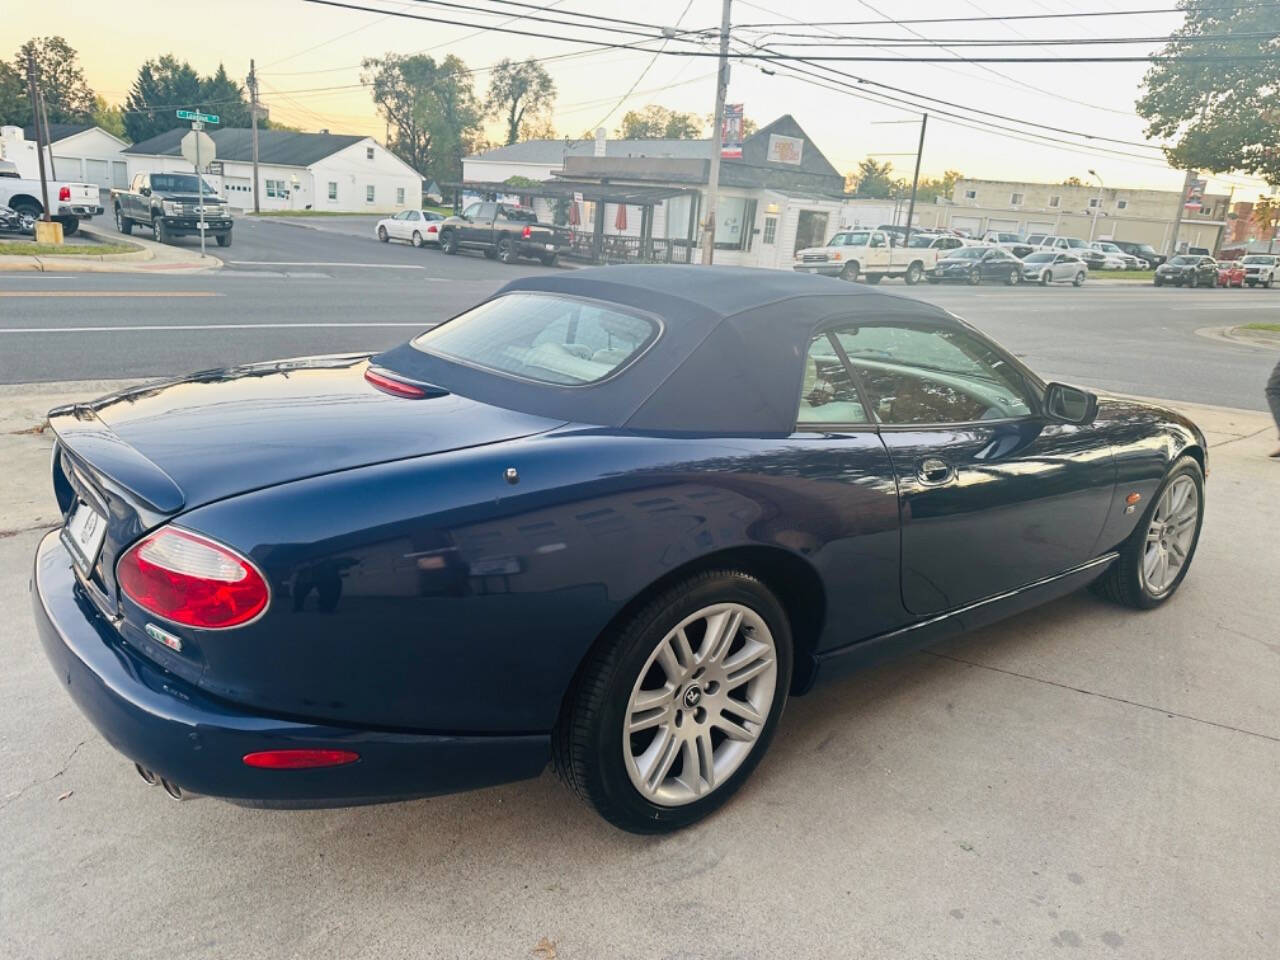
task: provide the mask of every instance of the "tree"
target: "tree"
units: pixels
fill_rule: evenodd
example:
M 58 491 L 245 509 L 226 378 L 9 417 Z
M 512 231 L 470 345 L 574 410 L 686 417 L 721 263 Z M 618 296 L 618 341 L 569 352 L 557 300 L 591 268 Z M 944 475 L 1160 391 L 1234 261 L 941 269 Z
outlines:
M 107 132 L 122 139 L 126 139 L 127 135 L 125 128 L 123 110 L 119 107 L 110 105 L 104 97 L 97 95 L 95 99 L 95 104 L 92 122 Z
M 673 111 L 663 106 L 650 104 L 637 111 L 630 111 L 625 114 L 616 135 L 623 139 L 699 139 L 702 134 L 702 123 L 697 114 Z
M 186 61 L 180 62 L 169 53 L 154 60 L 147 60 L 141 66 L 124 104 L 124 123 L 127 136 L 134 144 L 185 124 L 176 117 L 176 109 L 195 109 L 202 105 L 202 83 L 196 71 Z
M 1063 181 L 1062 185 L 1067 186 L 1079 187 L 1084 186 L 1083 182 L 1078 176 L 1074 176 L 1069 177 Z
M 852 190 L 858 197 L 888 198 L 893 192 L 895 184 L 891 175 L 892 165 L 889 161 L 880 163 L 870 156 L 860 162 L 856 171 L 846 174 L 846 190 Z
M 546 121 L 545 115 L 553 103 L 556 91 L 554 81 L 542 65 L 531 59 L 521 63 L 504 58 L 492 69 L 485 108 L 489 115 L 502 118 L 506 126 L 506 144 L 512 144 L 523 137 L 527 138 L 526 124 L 531 124 L 540 118 Z
M 946 170 L 941 178 L 922 178 L 919 182 L 917 190 L 917 203 L 934 203 L 939 198 L 946 199 L 950 198 L 956 182 L 964 176 L 957 170 Z
M 201 91 L 202 103 L 220 117 L 221 126 L 243 128 L 251 126 L 250 106 L 243 86 L 229 77 L 223 64 L 219 63 L 218 68 L 212 76 L 205 78 L 201 81 Z
M 1172 141 L 1163 151 L 1172 166 L 1213 172 L 1240 171 L 1262 177 L 1269 183 L 1280 187 L 1280 110 L 1276 106 L 1280 91 L 1280 57 L 1275 56 L 1275 10 L 1247 0 L 1224 0 L 1210 4 L 1194 0 L 1178 0 L 1185 19 L 1160 52 L 1167 59 L 1153 64 L 1143 79 L 1144 92 L 1135 105 L 1138 114 L 1148 121 L 1147 136 Z
M 479 136 L 483 112 L 474 92 L 470 73 L 459 58 L 450 54 L 438 63 L 432 57 L 420 54 L 407 56 L 389 53 L 383 58 L 368 58 L 363 62 L 362 83 L 370 87 L 375 105 L 392 130 L 389 149 L 424 176 L 442 184 L 461 179 L 461 157 L 473 148 Z
M 24 73 L 16 70 L 4 61 L 0 61 L 0 125 L 9 125 L 24 126 L 30 123 L 31 117 L 30 103 L 26 87 Z
M 1252 219 L 1258 226 L 1261 240 L 1272 241 L 1280 236 L 1280 196 L 1261 196 L 1255 204 L 1252 213 Z M 1274 244 L 1270 244 L 1268 249 L 1274 249 Z
M 75 50 L 60 36 L 33 38 L 20 47 L 13 61 L 13 69 L 21 79 L 24 95 L 29 58 L 34 57 L 46 113 L 50 123 L 74 123 L 91 122 L 94 110 L 94 94 L 87 84 Z

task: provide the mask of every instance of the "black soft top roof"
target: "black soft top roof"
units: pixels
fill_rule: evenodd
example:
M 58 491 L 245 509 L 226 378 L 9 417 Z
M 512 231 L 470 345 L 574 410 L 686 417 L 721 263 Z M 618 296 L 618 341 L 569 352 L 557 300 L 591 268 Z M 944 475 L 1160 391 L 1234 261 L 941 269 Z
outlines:
M 376 364 L 483 402 L 538 415 L 582 423 L 657 432 L 784 434 L 794 430 L 807 345 L 817 329 L 838 319 L 913 318 L 953 327 L 960 322 L 937 306 L 834 279 L 776 270 L 718 267 L 636 265 L 540 273 L 516 279 L 494 295 L 532 291 L 586 298 L 615 304 L 656 317 L 663 327 L 660 336 L 644 354 L 614 377 L 595 385 L 571 386 L 531 383 L 457 363 L 404 344 L 374 358 Z

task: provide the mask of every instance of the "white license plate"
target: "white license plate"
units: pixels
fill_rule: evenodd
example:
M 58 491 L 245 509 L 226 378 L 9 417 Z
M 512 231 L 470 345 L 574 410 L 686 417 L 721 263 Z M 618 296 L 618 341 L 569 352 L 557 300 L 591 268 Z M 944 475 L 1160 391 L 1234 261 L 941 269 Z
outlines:
M 208 224 L 202 220 L 197 223 L 197 230 L 203 231 L 208 228 Z
M 77 567 L 87 577 L 96 562 L 104 541 L 107 526 L 106 519 L 92 507 L 83 501 L 78 501 L 72 509 L 61 534 L 61 540 L 68 548 Z
M 548 251 L 553 251 L 555 248 L 554 244 L 549 243 L 545 244 L 545 249 Z

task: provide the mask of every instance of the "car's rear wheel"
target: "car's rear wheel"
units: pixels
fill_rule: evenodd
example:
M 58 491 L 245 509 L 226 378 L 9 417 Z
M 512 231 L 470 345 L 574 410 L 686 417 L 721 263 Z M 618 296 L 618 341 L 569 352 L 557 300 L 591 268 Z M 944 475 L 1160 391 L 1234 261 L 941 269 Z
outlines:
M 1141 609 L 1150 609 L 1166 601 L 1178 588 L 1188 572 L 1198 543 L 1204 513 L 1204 486 L 1202 469 L 1194 457 L 1188 455 L 1180 458 L 1166 476 L 1130 537 L 1121 548 L 1119 557 L 1095 584 L 1096 591 L 1113 601 Z
M 127 236 L 131 234 L 133 226 L 133 221 L 129 218 L 123 215 L 118 205 L 115 209 L 115 219 L 117 230 L 123 235 Z
M 909 266 L 904 278 L 905 283 L 909 285 L 914 285 L 918 283 L 923 274 L 923 268 L 921 264 L 917 263 L 913 263 Z
M 389 242 L 389 236 L 388 232 L 384 226 L 379 226 L 377 229 L 377 234 L 379 241 L 385 243 Z
M 411 243 L 414 248 L 421 248 L 423 245 L 423 239 L 421 233 L 417 231 L 414 231 L 411 238 Z
M 518 256 L 515 245 L 509 238 L 504 238 L 498 241 L 496 253 L 498 258 L 502 263 L 509 265 L 517 264 Z
M 548 253 L 541 255 L 540 259 L 544 266 L 553 267 L 558 263 L 558 253 Z
M 717 809 L 742 785 L 766 750 L 786 700 L 792 669 L 792 642 L 787 618 L 776 598 L 760 581 L 740 570 L 715 570 L 697 574 L 657 596 L 600 642 L 587 660 L 566 700 L 553 740 L 555 766 L 570 787 L 614 825 L 635 833 L 665 833 L 692 824 Z
M 449 255 L 455 255 L 458 251 L 458 245 L 455 232 L 451 230 L 441 231 L 440 240 L 440 244 L 442 252 Z

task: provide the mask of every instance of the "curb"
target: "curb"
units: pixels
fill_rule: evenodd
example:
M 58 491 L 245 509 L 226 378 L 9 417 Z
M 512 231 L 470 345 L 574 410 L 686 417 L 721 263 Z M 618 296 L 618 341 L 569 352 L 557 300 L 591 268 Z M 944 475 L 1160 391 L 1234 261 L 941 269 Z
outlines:
M 202 273 L 221 269 L 224 263 L 214 255 L 204 258 L 178 258 L 179 251 L 153 244 L 104 234 L 91 227 L 82 225 L 81 231 L 101 242 L 128 243 L 138 249 L 126 253 L 118 254 L 60 256 L 22 256 L 0 257 L 0 272 L 18 272 L 22 271 L 72 273 L 126 273 L 143 274 L 165 272 L 179 272 Z
M 1280 336 L 1271 337 L 1264 334 L 1256 335 L 1249 333 L 1240 332 L 1241 326 L 1236 326 L 1201 328 L 1194 330 L 1195 335 L 1236 346 L 1242 346 L 1274 352 L 1280 348 Z

